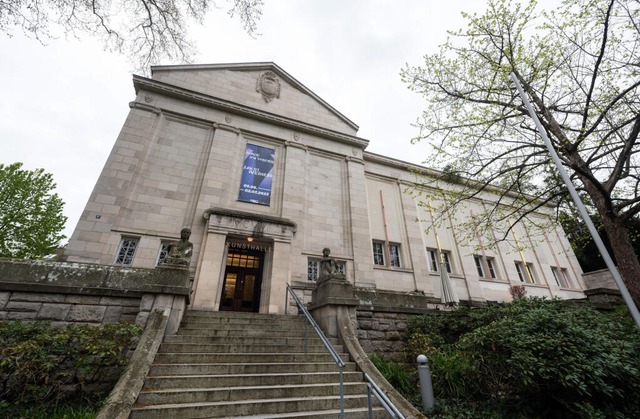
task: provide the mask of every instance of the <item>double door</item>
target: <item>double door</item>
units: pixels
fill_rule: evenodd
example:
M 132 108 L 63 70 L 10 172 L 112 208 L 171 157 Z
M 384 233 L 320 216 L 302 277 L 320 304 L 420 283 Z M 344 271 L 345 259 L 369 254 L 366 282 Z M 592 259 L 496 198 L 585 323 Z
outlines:
M 227 258 L 223 289 L 223 294 L 220 303 L 220 310 L 231 311 L 258 312 L 260 295 L 262 271 L 262 265 L 264 252 L 256 252 L 235 250 L 234 252 L 229 251 Z

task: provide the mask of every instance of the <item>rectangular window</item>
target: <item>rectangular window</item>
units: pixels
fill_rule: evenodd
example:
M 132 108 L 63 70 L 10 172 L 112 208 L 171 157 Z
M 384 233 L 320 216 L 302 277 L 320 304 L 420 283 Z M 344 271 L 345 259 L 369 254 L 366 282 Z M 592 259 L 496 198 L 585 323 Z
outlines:
M 438 257 L 438 251 L 435 249 L 427 249 L 429 260 L 429 269 L 433 272 L 439 272 L 439 266 L 443 260 L 447 273 L 452 273 L 452 269 L 450 255 L 449 251 L 440 251 L 441 257 Z
M 478 256 L 474 256 L 474 259 L 478 276 L 482 278 L 491 278 L 495 279 L 497 277 L 494 266 L 493 258 L 489 257 Z
M 399 245 L 397 244 L 390 244 L 389 246 L 391 263 L 390 263 L 392 267 L 396 267 L 399 268 L 401 267 L 400 260 Z
M 557 285 L 561 287 L 569 288 L 569 280 L 568 273 L 567 269 L 551 266 L 551 270 L 556 284 Z
M 389 243 L 388 252 L 387 254 L 386 243 L 387 242 L 379 241 L 373 241 L 373 253 L 374 265 L 379 266 L 388 266 L 396 268 L 401 268 L 400 249 L 400 245 L 396 243 Z M 390 260 L 386 261 L 388 255 Z
M 115 259 L 114 264 L 124 266 L 130 266 L 132 262 L 137 246 L 139 242 L 139 238 L 123 237 L 121 240 Z
M 319 260 L 315 259 L 308 259 L 308 267 L 307 272 L 308 274 L 307 279 L 314 282 L 317 281 L 319 273 Z
M 375 265 L 384 266 L 385 264 L 384 251 L 384 243 L 375 241 L 373 243 L 373 255 L 374 263 Z
M 317 281 L 319 276 L 320 260 L 315 258 L 309 258 L 308 261 L 307 273 L 307 277 L 308 281 L 312 281 L 313 282 Z M 341 261 L 336 261 L 338 273 L 346 275 L 346 263 Z
M 156 267 L 157 266 L 164 262 L 167 257 L 168 253 L 168 248 L 171 242 L 172 241 L 162 241 L 161 244 L 158 255 L 156 263 Z
M 515 263 L 517 273 L 520 281 L 530 283 L 535 283 L 535 277 L 533 274 L 533 269 L 531 263 L 526 263 L 526 266 L 523 262 L 517 261 Z

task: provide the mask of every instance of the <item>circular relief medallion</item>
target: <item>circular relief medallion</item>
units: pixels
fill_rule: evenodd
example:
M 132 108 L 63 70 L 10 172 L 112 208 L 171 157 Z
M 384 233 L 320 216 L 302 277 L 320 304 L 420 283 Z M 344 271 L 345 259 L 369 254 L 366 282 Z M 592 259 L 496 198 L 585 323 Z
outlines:
M 231 123 L 232 121 L 232 117 L 228 115 L 226 115 L 225 118 L 225 122 L 227 123 Z
M 280 82 L 277 76 L 273 71 L 267 71 L 258 78 L 256 87 L 256 91 L 260 93 L 266 102 L 270 102 L 273 98 L 279 98 L 280 92 Z
M 145 102 L 150 103 L 152 102 L 154 98 L 150 95 L 146 95 L 144 98 Z

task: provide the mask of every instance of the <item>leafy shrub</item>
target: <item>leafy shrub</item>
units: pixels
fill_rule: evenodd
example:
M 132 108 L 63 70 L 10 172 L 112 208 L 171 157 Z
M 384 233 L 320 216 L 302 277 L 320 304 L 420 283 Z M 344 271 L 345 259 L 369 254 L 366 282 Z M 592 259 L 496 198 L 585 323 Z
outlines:
M 458 400 L 467 412 L 479 410 L 478 417 L 490 417 L 494 414 L 511 417 L 547 417 L 551 418 L 590 417 L 640 417 L 640 403 L 635 395 L 640 394 L 640 334 L 627 313 L 619 311 L 609 314 L 602 314 L 588 307 L 536 298 L 522 298 L 509 303 L 493 306 L 483 310 L 465 310 L 452 316 L 444 314 L 426 315 L 412 322 L 410 329 L 412 333 L 407 346 L 408 351 L 419 350 L 417 343 L 426 345 L 423 349 L 428 354 L 436 396 L 451 405 L 451 400 Z M 447 318 L 451 319 L 451 329 L 447 330 Z M 457 417 L 465 417 L 459 411 Z
M 4 409 L 40 403 L 55 403 L 88 397 L 90 393 L 111 377 L 114 381 L 127 360 L 127 353 L 134 338 L 142 333 L 142 327 L 124 322 L 99 326 L 79 325 L 71 325 L 66 328 L 53 328 L 49 322 L 30 322 L 15 321 L 0 323 L 0 399 L 10 402 L 4 405 Z
M 418 382 L 417 372 L 415 368 L 411 368 L 404 364 L 387 361 L 381 355 L 373 354 L 369 357 L 371 361 L 388 382 L 408 400 L 412 401 L 412 403 L 420 403 L 420 396 L 417 384 Z

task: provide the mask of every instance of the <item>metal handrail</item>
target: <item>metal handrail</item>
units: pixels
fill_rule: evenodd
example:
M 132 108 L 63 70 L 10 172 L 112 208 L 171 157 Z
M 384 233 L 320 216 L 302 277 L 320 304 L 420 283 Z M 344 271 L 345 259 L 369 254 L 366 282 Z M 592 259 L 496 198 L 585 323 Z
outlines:
M 372 392 L 387 412 L 392 418 L 405 419 L 405 418 L 392 402 L 386 395 L 365 372 L 364 376 L 367 381 L 368 393 L 368 407 L 369 411 L 368 414 L 370 419 L 373 417 L 371 398 Z
M 307 322 L 312 325 L 312 326 L 329 352 L 339 369 L 340 385 L 340 400 L 341 418 L 344 419 L 344 391 L 343 372 L 345 364 L 340 357 L 310 314 L 306 308 L 292 289 L 288 283 L 286 286 L 287 291 L 285 305 L 285 313 L 288 306 L 288 296 L 290 293 L 297 305 L 302 311 L 305 316 Z M 307 352 L 307 334 L 306 327 L 307 323 L 305 321 L 305 333 L 304 348 L 306 354 Z

